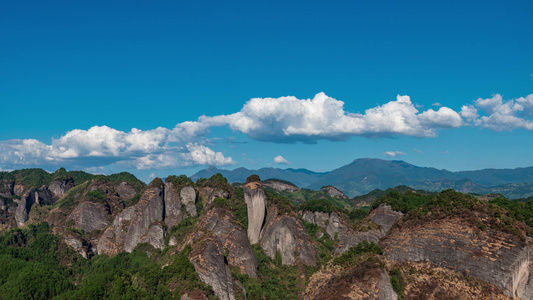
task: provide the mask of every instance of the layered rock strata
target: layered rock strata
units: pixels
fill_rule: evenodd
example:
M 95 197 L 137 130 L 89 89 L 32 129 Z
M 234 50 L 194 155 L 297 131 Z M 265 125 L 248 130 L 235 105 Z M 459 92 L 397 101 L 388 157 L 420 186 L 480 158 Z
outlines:
M 519 297 L 523 295 L 529 275 L 529 247 L 515 237 L 501 232 L 482 231 L 469 225 L 458 219 L 431 223 L 411 229 L 394 229 L 381 243 L 385 256 L 390 259 L 398 261 L 412 261 L 416 262 L 426 260 L 436 265 L 454 269 L 491 283 L 503 289 L 506 295 L 513 297 Z

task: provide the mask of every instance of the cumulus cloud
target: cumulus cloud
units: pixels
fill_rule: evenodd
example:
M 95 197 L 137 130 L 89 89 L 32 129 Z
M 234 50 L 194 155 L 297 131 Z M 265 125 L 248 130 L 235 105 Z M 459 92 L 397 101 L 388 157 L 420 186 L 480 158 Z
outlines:
M 486 115 L 474 118 L 474 124 L 497 131 L 510 131 L 514 129 L 520 128 L 529 130 L 533 130 L 533 122 L 530 117 L 533 116 L 533 94 L 513 100 L 514 99 L 504 101 L 501 95 L 497 94 L 491 98 L 483 99 L 481 98 L 475 101 L 474 105 L 478 110 L 482 110 Z
M 386 151 L 384 154 L 389 157 L 396 157 L 404 155 L 406 155 L 406 153 L 399 151 Z
M 344 102 L 332 98 L 323 93 L 319 93 L 312 99 L 298 99 L 292 96 L 276 98 L 254 98 L 247 102 L 239 112 L 229 115 L 223 115 L 211 117 L 203 116 L 195 122 L 187 122 L 181 123 L 176 127 L 188 132 L 204 133 L 211 127 L 228 125 L 231 129 L 247 134 L 250 138 L 262 141 L 279 142 L 294 142 L 299 141 L 312 143 L 322 139 L 334 141 L 346 140 L 354 136 L 377 137 L 403 135 L 421 137 L 435 137 L 437 129 L 458 127 L 462 126 L 462 118 L 458 113 L 446 107 L 441 107 L 438 111 L 430 110 L 420 113 L 410 100 L 409 96 L 397 96 L 396 101 L 391 101 L 383 105 L 368 109 L 362 114 L 348 112 L 344 110 Z
M 16 168 L 32 166 L 68 166 L 83 169 L 114 164 L 139 169 L 166 169 L 205 165 L 219 166 L 237 164 L 232 158 L 210 148 L 217 140 L 208 136 L 212 127 L 228 127 L 255 140 L 280 143 L 315 143 L 319 140 L 342 141 L 355 136 L 373 138 L 406 136 L 421 137 L 436 137 L 440 130 L 470 125 L 479 126 L 497 131 L 510 130 L 517 128 L 533 130 L 533 95 L 505 101 L 500 94 L 486 99 L 481 98 L 470 104 L 463 105 L 459 112 L 434 102 L 435 109 L 419 110 L 421 106 L 414 106 L 409 96 L 398 95 L 395 100 L 368 109 L 361 113 L 345 111 L 344 102 L 330 97 L 323 93 L 318 93 L 311 99 L 300 99 L 291 96 L 275 98 L 253 98 L 246 102 L 240 111 L 228 115 L 202 116 L 195 121 L 180 122 L 172 129 L 160 127 L 150 130 L 131 129 L 128 133 L 105 126 L 95 126 L 87 130 L 75 129 L 48 143 L 33 139 L 0 141 L 0 168 Z M 385 154 L 392 157 L 406 154 L 396 151 L 389 151 Z M 289 163 L 279 155 L 277 163 Z
M 436 102 L 431 105 L 434 106 L 439 107 L 443 105 L 439 102 Z
M 279 155 L 274 158 L 274 162 L 280 164 L 289 164 L 289 161 L 284 158 L 283 156 Z
M 216 152 L 208 147 L 195 142 L 184 142 L 192 138 L 186 134 L 178 139 L 176 131 L 160 127 L 153 130 L 143 131 L 135 128 L 128 132 L 121 131 L 105 126 L 94 126 L 87 130 L 74 129 L 57 139 L 52 139 L 52 143 L 48 145 L 33 139 L 0 141 L 0 163 L 4 166 L 20 167 L 25 166 L 73 166 L 92 171 L 95 164 L 102 166 L 117 163 L 123 166 L 140 169 L 159 169 L 183 167 L 198 165 L 214 165 L 219 166 L 235 164 L 231 157 L 226 157 L 220 152 Z

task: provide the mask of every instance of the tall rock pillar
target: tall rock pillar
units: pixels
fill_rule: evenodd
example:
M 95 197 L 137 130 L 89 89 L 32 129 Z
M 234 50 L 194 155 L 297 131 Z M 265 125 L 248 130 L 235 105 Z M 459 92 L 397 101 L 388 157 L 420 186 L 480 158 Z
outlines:
M 251 245 L 259 243 L 259 236 L 265 219 L 266 211 L 267 199 L 258 175 L 252 175 L 247 180 L 243 190 L 244 194 L 244 199 L 247 206 L 248 226 L 247 233 Z

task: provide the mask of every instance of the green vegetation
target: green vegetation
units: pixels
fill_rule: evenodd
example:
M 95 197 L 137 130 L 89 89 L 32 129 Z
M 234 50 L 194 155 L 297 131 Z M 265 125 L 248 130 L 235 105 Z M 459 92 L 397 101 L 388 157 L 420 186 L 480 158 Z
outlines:
M 243 189 L 241 188 L 235 188 L 233 197 L 230 200 L 230 209 L 232 212 L 235 218 L 238 222 L 242 224 L 244 230 L 247 230 L 248 226 L 247 208 L 246 204 L 244 200 L 244 196 Z
M 146 187 L 146 184 L 142 181 L 136 178 L 133 174 L 126 172 L 122 172 L 120 173 L 114 174 L 107 176 L 108 180 L 114 184 L 119 184 L 122 182 L 126 182 L 130 184 L 135 190 L 135 191 L 139 192 Z
M 325 191 L 320 190 L 318 191 L 309 190 L 304 188 L 291 193 L 287 192 L 281 192 L 280 194 L 287 197 L 294 203 L 298 204 L 302 204 L 309 200 L 316 199 L 327 199 L 336 206 L 345 209 L 350 209 L 354 206 L 351 200 L 338 197 L 332 197 Z
M 245 185 L 252 182 L 261 182 L 260 177 L 258 175 L 254 174 L 250 176 L 246 179 L 245 184 Z
M 0 236 L 0 296 L 5 299 L 48 299 L 75 288 L 71 279 L 72 273 L 84 265 L 85 261 L 79 256 L 73 255 L 57 236 L 50 234 L 50 229 L 47 223 L 41 223 L 37 225 L 31 225 L 26 228 L 11 230 Z M 71 258 L 72 269 L 67 269 L 64 265 L 66 256 Z
M 278 214 L 286 214 L 297 211 L 296 210 L 296 208 L 287 197 L 277 194 L 268 190 L 264 190 L 267 198 L 267 202 L 271 205 L 275 205 L 276 206 L 278 210 Z
M 72 177 L 76 185 L 78 185 L 91 180 L 95 177 L 95 175 L 81 171 L 69 171 L 68 174 L 71 178 Z
M 179 299 L 182 294 L 198 291 L 210 298 L 214 297 L 211 288 L 202 283 L 188 259 L 191 249 L 188 245 L 182 252 L 172 256 L 164 268 L 158 261 L 163 261 L 161 252 L 145 244 L 141 244 L 131 253 L 121 253 L 113 257 L 97 256 L 90 260 L 83 259 L 66 246 L 60 237 L 52 234 L 47 222 L 36 225 L 31 225 L 24 229 L 11 230 L 0 237 L 0 297 L 6 299 L 49 299 L 55 297 L 59 299 L 100 299 L 107 298 L 140 299 Z
M 172 176 L 168 176 L 165 180 L 165 182 L 171 182 L 176 188 L 180 188 L 185 186 L 190 185 L 192 186 L 194 184 L 192 180 L 185 175 L 178 175 L 180 176 L 170 175 Z
M 476 199 L 472 196 L 460 193 L 453 190 L 446 190 L 441 192 L 436 196 L 432 197 L 426 202 L 417 208 L 410 211 L 398 224 L 400 226 L 418 226 L 423 223 L 438 220 L 455 218 L 459 218 L 482 230 L 489 228 L 514 235 L 523 241 L 525 241 L 524 233 L 531 234 L 524 224 L 519 222 L 514 218 L 509 216 L 509 212 L 496 205 L 480 201 Z
M 267 256 L 259 245 L 255 244 L 253 248 L 258 261 L 258 279 L 251 278 L 245 274 L 241 274 L 238 268 L 233 268 L 232 273 L 233 277 L 241 282 L 244 286 L 247 292 L 248 299 L 298 299 L 299 292 L 304 288 L 306 279 L 315 271 L 314 268 L 310 268 L 293 266 L 283 266 L 281 263 L 281 256 L 278 254 L 274 260 Z M 240 292 L 238 288 L 235 289 L 236 295 Z
M 330 201 L 326 199 L 312 199 L 305 202 L 300 206 L 300 210 L 309 211 L 313 211 L 326 213 L 330 213 L 341 210 L 340 209 L 340 208 L 336 206 Z
M 369 254 L 382 255 L 383 252 L 380 246 L 372 242 L 363 241 L 363 242 L 358 243 L 358 245 L 354 247 L 349 248 L 346 252 L 334 258 L 332 263 L 335 265 L 345 266 L 354 266 L 354 264 L 358 263 L 358 259 L 361 255 L 365 254 Z
M 380 204 L 385 203 L 391 206 L 392 210 L 399 211 L 406 213 L 416 209 L 417 208 L 428 202 L 435 197 L 432 195 L 415 192 L 411 190 L 407 190 L 403 193 L 395 190 L 392 190 L 372 204 L 372 208 L 377 208 Z
M 195 185 L 199 187 L 209 187 L 213 188 L 220 189 L 231 192 L 233 191 L 233 189 L 232 185 L 228 183 L 227 179 L 222 175 L 218 173 L 208 178 L 210 179 L 201 178 L 196 181 Z

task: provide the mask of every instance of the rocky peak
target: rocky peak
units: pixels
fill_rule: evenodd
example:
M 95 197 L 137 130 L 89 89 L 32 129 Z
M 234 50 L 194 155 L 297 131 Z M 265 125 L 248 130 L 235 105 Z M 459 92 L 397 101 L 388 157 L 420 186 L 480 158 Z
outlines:
M 243 190 L 245 203 L 247 207 L 248 225 L 248 237 L 251 244 L 257 244 L 259 241 L 259 237 L 265 218 L 267 203 L 266 195 L 261 185 L 260 178 L 256 175 L 252 175 L 247 180 Z

